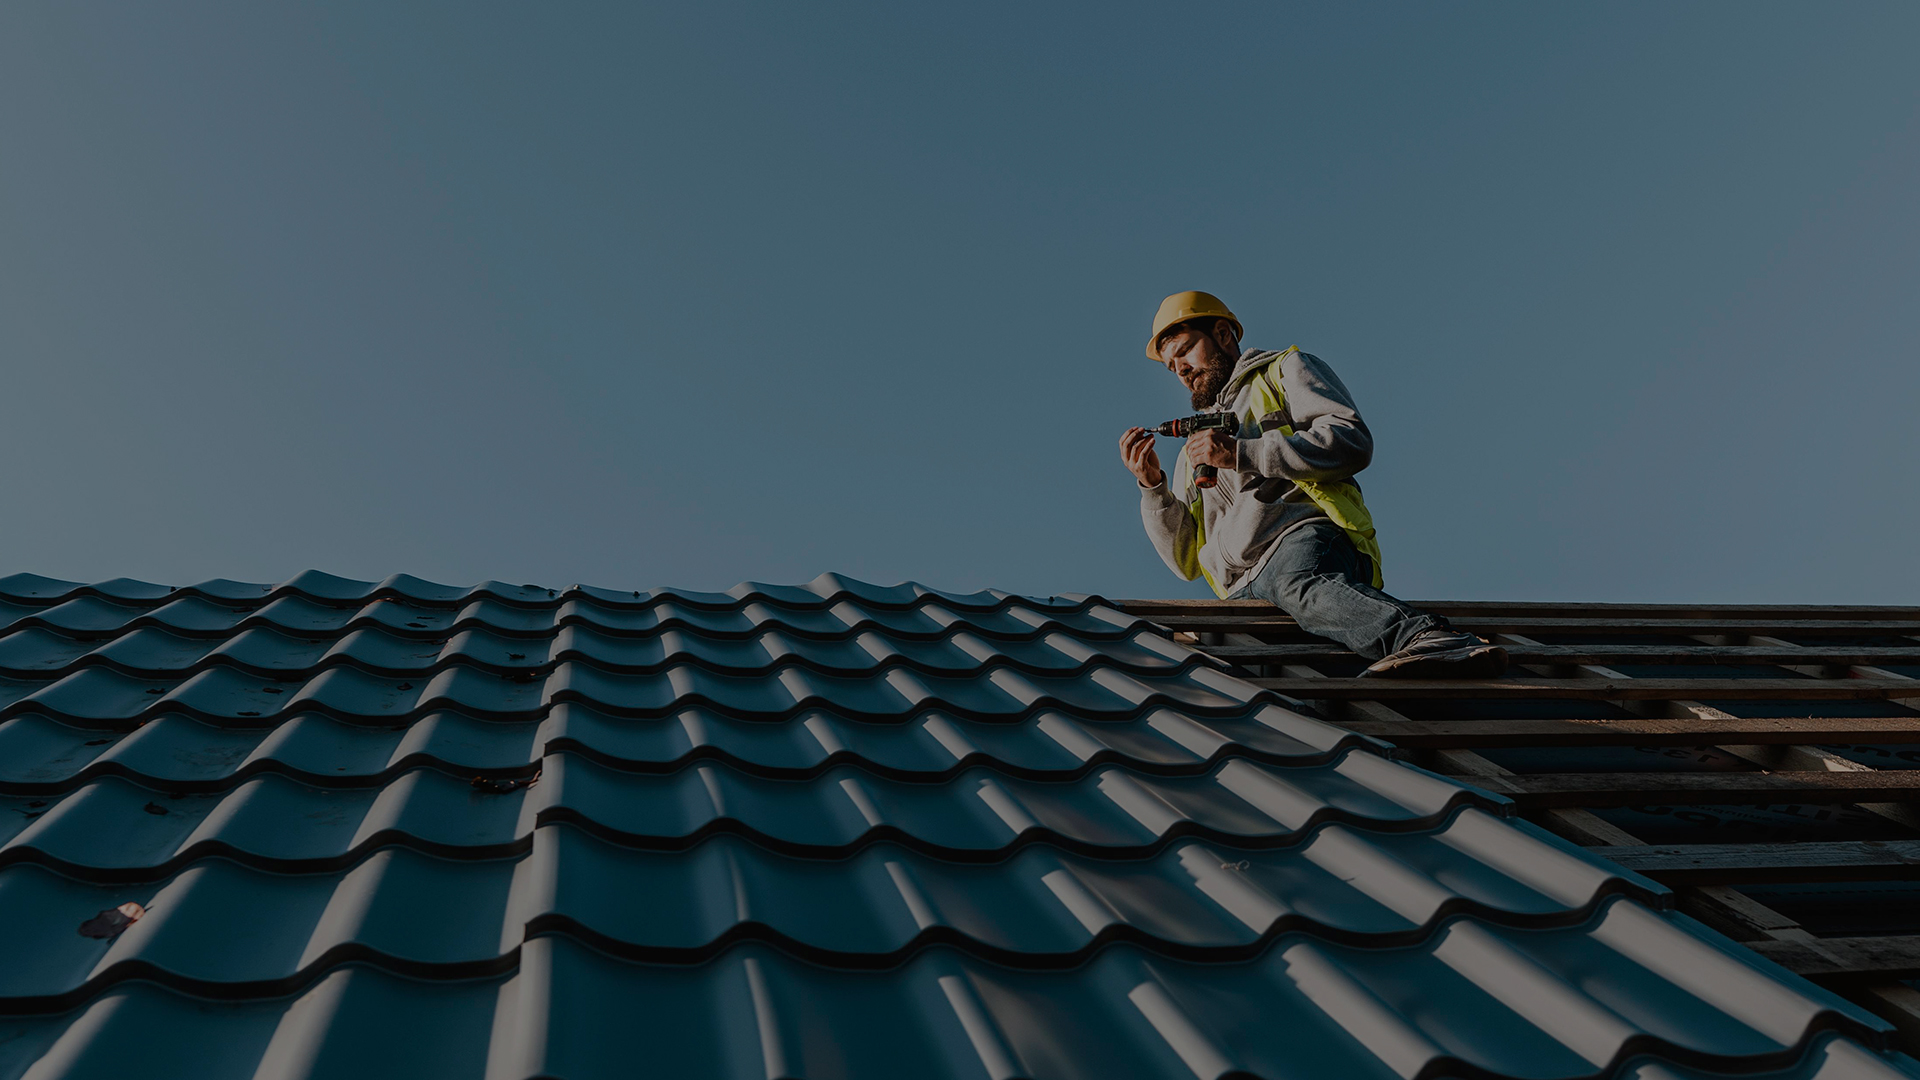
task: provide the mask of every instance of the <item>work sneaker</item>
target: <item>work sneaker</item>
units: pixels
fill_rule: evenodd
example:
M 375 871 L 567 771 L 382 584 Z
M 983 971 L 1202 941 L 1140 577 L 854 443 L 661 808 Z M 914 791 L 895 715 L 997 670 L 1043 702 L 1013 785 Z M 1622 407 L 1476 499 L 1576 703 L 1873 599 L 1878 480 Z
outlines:
M 1506 670 L 1508 658 L 1505 650 L 1474 635 L 1452 630 L 1430 629 L 1419 633 L 1407 647 L 1372 664 L 1361 673 L 1361 677 L 1416 678 L 1497 678 Z

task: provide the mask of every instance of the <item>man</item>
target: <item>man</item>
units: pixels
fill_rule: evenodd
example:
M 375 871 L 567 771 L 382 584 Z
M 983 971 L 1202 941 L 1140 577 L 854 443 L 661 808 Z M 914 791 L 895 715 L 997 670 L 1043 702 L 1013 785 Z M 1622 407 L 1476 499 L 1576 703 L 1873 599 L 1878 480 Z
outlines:
M 1222 599 L 1266 599 L 1293 617 L 1304 630 L 1342 643 L 1372 662 L 1362 675 L 1418 678 L 1498 676 L 1507 666 L 1505 651 L 1381 592 L 1380 554 L 1371 518 L 1352 477 L 1371 462 L 1372 438 L 1344 386 L 1324 361 L 1293 348 L 1278 352 L 1241 348 L 1242 325 L 1218 297 L 1192 290 L 1167 297 L 1155 318 L 1146 353 L 1182 379 L 1198 412 L 1230 412 L 1238 418 L 1238 434 L 1202 430 L 1186 441 L 1170 480 L 1160 465 L 1152 433 L 1135 426 L 1120 438 L 1121 456 L 1139 484 L 1145 529 L 1165 563 L 1186 581 L 1202 575 Z M 1196 465 L 1214 466 L 1218 482 L 1210 488 L 1196 483 Z

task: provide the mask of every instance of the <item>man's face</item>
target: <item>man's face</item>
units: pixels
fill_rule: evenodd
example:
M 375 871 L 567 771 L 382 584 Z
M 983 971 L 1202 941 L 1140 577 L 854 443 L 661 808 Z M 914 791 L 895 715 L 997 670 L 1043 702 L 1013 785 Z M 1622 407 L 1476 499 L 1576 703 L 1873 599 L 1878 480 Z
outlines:
M 1197 411 L 1211 407 L 1230 376 L 1237 357 L 1230 354 L 1214 336 L 1201 332 L 1197 327 L 1183 326 L 1162 339 L 1160 350 L 1161 361 L 1190 389 L 1192 408 Z

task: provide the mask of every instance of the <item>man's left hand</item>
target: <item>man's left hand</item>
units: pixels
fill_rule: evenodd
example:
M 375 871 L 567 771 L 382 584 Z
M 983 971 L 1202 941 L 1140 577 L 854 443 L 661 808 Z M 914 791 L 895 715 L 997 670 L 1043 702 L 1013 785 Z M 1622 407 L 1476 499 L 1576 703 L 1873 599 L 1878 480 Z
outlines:
M 1197 433 L 1188 439 L 1186 447 L 1189 460 L 1197 464 L 1206 464 L 1222 469 L 1236 469 L 1238 464 L 1237 447 L 1238 440 L 1232 435 L 1217 429 L 1211 429 Z

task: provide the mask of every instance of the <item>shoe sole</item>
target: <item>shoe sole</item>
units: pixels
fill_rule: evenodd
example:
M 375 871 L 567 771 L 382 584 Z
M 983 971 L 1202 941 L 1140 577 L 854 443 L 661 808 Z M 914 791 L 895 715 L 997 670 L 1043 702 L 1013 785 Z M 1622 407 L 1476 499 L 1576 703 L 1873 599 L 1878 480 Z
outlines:
M 1421 678 L 1446 679 L 1497 678 L 1505 672 L 1509 662 L 1506 651 L 1498 646 L 1476 645 L 1380 662 L 1363 671 L 1360 677 L 1374 677 L 1416 679 Z

